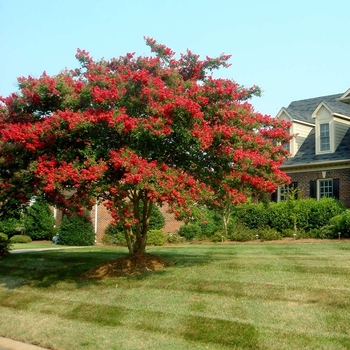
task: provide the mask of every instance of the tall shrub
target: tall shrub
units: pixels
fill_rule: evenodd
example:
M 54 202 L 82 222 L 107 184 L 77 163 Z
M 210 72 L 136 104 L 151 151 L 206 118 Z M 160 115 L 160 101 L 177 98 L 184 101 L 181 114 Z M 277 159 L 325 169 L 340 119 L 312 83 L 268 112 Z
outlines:
M 54 230 L 55 220 L 52 212 L 48 204 L 44 201 L 38 198 L 29 208 L 26 216 L 24 221 L 24 225 L 25 233 L 33 239 L 31 240 L 51 240 L 54 234 Z
M 61 225 L 59 229 L 59 236 L 58 243 L 63 245 L 76 246 L 84 246 L 93 245 L 95 241 L 95 235 L 92 223 L 91 222 L 88 217 L 88 215 L 80 216 L 76 214 L 69 215 L 71 216 L 65 215 L 63 216 Z
M 267 227 L 268 225 L 267 206 L 263 203 L 256 204 L 254 203 L 246 203 L 238 208 L 236 215 L 237 215 L 237 220 L 245 226 L 252 229 Z
M 328 224 L 331 218 L 341 214 L 346 210 L 345 206 L 339 201 L 333 198 L 323 198 L 320 200 L 315 202 L 310 211 L 309 220 L 309 226 L 307 229 L 319 228 L 324 226 Z

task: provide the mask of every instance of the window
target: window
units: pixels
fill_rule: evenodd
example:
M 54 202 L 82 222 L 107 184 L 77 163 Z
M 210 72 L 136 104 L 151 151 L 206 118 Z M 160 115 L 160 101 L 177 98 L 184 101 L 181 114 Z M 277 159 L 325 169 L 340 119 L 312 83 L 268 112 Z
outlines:
M 277 199 L 278 202 L 287 200 L 289 196 L 291 196 L 295 197 L 296 200 L 298 196 L 297 190 L 298 184 L 298 182 L 291 182 L 291 184 L 283 186 L 280 186 L 278 189 L 278 196 L 275 200 Z
M 326 151 L 330 150 L 330 141 L 329 128 L 329 124 L 327 123 L 325 124 L 320 124 L 320 150 L 322 151 Z
M 332 198 L 339 199 L 339 179 L 322 179 L 318 180 L 311 180 L 310 183 L 310 198 L 320 199 L 323 197 L 328 197 Z
M 333 197 L 333 180 L 319 180 L 319 198 L 326 197 Z
M 279 201 L 285 201 L 289 198 L 288 197 L 290 190 L 289 186 L 284 186 L 279 188 Z

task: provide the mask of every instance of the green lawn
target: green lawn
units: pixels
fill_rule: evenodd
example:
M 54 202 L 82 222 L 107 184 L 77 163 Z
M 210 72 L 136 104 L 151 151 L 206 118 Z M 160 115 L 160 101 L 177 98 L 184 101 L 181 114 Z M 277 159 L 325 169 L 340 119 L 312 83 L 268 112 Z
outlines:
M 42 241 L 38 242 L 35 241 L 28 243 L 18 243 L 12 244 L 11 249 L 16 250 L 21 249 L 29 249 L 48 248 L 54 248 L 61 247 L 63 246 L 51 244 L 51 241 Z
M 134 277 L 113 278 L 101 280 L 88 280 L 78 277 L 82 272 L 98 264 L 126 254 L 126 250 L 122 248 L 88 248 L 17 254 L 10 255 L 0 260 L 0 335 L 32 343 L 53 349 L 182 349 L 316 349 L 350 349 L 350 242 L 335 241 L 330 243 L 271 244 L 193 245 L 170 247 L 150 247 L 149 252 L 177 261 L 176 265 L 162 271 Z

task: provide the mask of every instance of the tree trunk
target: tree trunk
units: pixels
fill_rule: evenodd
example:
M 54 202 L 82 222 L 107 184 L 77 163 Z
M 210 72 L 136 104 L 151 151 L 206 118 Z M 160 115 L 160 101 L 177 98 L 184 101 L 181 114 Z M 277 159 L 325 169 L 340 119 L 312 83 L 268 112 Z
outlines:
M 125 228 L 124 230 L 128 248 L 130 254 L 145 254 L 146 250 L 148 231 L 153 202 L 149 201 L 145 197 L 141 199 L 139 194 L 132 199 L 133 204 L 133 208 L 134 216 L 137 222 L 134 228 L 134 233 L 132 227 Z M 143 205 L 143 209 L 141 212 L 139 205 L 142 199 Z

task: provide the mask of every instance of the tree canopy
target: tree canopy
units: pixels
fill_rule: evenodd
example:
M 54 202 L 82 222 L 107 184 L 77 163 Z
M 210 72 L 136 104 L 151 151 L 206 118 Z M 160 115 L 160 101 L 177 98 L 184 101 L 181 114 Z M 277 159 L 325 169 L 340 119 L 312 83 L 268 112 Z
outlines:
M 287 123 L 256 112 L 248 101 L 252 96 L 260 95 L 259 87 L 246 88 L 229 79 L 214 78 L 213 73 L 215 69 L 228 67 L 229 56 L 221 54 L 217 59 L 207 57 L 203 60 L 189 50 L 176 59 L 172 50 L 150 38 L 144 38 L 154 54 L 149 57 L 137 57 L 132 52 L 118 58 L 95 60 L 85 51 L 79 49 L 76 55 L 81 67 L 74 70 L 67 69 L 52 77 L 44 72 L 39 78 L 29 77 L 18 78 L 19 91 L 0 99 L 0 203 L 11 197 L 25 202 L 35 195 L 40 195 L 56 206 L 82 212 L 98 200 L 108 208 L 116 222 L 123 222 L 130 253 L 144 252 L 147 238 L 147 231 L 152 205 L 166 203 L 177 216 L 190 215 L 190 204 L 202 201 L 220 207 L 227 203 L 243 203 L 250 194 L 268 193 L 274 191 L 277 185 L 288 183 L 288 176 L 278 168 L 288 154 L 282 145 L 290 140 Z

